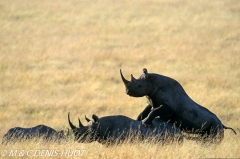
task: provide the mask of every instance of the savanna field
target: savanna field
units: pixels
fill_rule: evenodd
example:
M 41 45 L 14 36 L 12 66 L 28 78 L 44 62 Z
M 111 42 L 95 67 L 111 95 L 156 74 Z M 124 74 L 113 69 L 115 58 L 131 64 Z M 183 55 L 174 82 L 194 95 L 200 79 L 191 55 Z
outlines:
M 74 157 L 83 158 L 117 158 L 121 159 L 146 158 L 240 158 L 240 46 L 240 4 L 238 0 L 227 0 L 223 1 L 213 0 L 192 1 L 184 0 L 134 0 L 130 1 L 90 0 L 13 0 L 0 0 L 0 139 L 12 127 L 31 127 L 41 124 L 47 125 L 57 130 L 64 129 L 65 133 L 69 127 L 66 115 L 71 111 L 71 121 L 78 126 L 78 116 L 86 126 L 85 115 L 90 118 L 94 113 L 100 117 L 108 115 L 125 115 L 134 119 L 145 108 L 147 101 L 145 97 L 139 98 L 130 97 L 125 94 L 125 89 L 118 70 L 122 69 L 124 76 L 129 80 L 132 73 L 136 78 L 140 76 L 143 68 L 147 68 L 150 73 L 156 73 L 168 76 L 175 79 L 180 83 L 191 98 L 217 115 L 224 125 L 234 128 L 238 132 L 237 136 L 230 130 L 225 130 L 225 137 L 220 145 L 203 145 L 191 140 L 184 140 L 182 145 L 175 143 L 163 146 L 155 143 L 135 142 L 125 142 L 124 144 L 107 147 L 96 142 L 90 143 L 75 143 L 71 137 L 67 143 L 55 143 L 25 142 L 12 145 L 0 145 L 0 158 L 5 159 L 10 158 L 8 153 L 5 157 L 2 152 L 8 152 L 12 150 L 25 151 L 50 150 L 65 151 L 84 150 L 84 154 Z M 28 158 L 64 158 L 67 156 L 43 156 L 39 155 L 34 156 L 32 152 Z M 23 158 L 18 153 L 13 158 Z

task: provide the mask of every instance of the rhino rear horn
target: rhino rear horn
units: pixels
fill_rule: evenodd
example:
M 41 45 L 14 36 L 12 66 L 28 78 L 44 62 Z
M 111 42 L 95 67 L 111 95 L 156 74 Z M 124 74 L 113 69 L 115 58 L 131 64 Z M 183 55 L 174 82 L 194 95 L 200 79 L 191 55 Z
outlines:
M 87 122 L 92 121 L 86 117 L 86 116 L 85 114 L 85 118 Z
M 77 127 L 73 125 L 71 121 L 70 120 L 70 111 L 68 114 L 68 121 L 70 126 L 72 130 L 77 129 Z
M 79 124 L 79 128 L 82 127 L 83 127 L 83 125 L 78 117 Z
M 122 73 L 121 68 L 120 70 L 120 74 L 123 82 L 126 87 L 127 85 L 129 82 L 129 81 L 125 79 Z
M 94 114 L 93 113 L 92 117 L 95 123 L 97 123 L 99 118 Z
M 132 82 L 136 80 L 131 73 L 131 80 Z

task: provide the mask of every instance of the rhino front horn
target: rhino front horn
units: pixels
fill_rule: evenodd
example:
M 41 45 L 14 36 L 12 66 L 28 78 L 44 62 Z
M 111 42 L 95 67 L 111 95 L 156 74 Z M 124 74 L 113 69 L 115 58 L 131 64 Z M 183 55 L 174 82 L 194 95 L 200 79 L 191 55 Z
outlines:
M 126 87 L 127 85 L 129 82 L 129 81 L 125 79 L 122 73 L 121 68 L 120 70 L 120 74 L 123 82 Z
M 70 126 L 72 130 L 77 129 L 77 127 L 73 125 L 71 121 L 70 120 L 70 111 L 68 114 L 68 121 Z

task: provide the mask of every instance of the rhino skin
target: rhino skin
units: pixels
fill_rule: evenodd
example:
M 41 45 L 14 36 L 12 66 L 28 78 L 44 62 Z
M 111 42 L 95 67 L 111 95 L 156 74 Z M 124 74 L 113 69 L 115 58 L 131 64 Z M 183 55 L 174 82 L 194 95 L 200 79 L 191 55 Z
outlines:
M 69 132 L 65 135 L 63 130 L 59 131 L 57 131 L 52 128 L 45 125 L 37 125 L 37 126 L 29 128 L 16 127 L 12 128 L 3 136 L 2 140 L 2 144 L 4 144 L 20 142 L 27 140 L 41 141 L 66 141 L 69 134 Z
M 106 116 L 99 118 L 93 114 L 92 117 L 93 121 L 85 117 L 86 121 L 88 122 L 87 126 L 83 126 L 83 125 L 78 117 L 79 123 L 79 127 L 75 127 L 70 120 L 70 113 L 68 113 L 68 121 L 74 135 L 74 140 L 80 143 L 89 143 L 95 141 L 99 142 L 99 143 L 108 145 L 117 144 L 127 140 L 133 141 L 137 139 L 153 141 L 159 142 L 163 144 L 175 141 L 179 143 L 183 143 L 183 136 L 180 129 L 176 127 L 169 123 L 163 121 L 159 119 L 153 119 L 153 125 L 151 128 L 147 128 L 141 124 L 141 121 L 134 120 L 128 117 L 121 115 Z
M 149 73 L 145 67 L 141 76 L 137 80 L 131 73 L 131 81 L 126 80 L 123 75 L 120 68 L 120 73 L 121 77 L 126 89 L 126 94 L 133 97 L 141 97 L 146 96 L 149 102 L 145 109 L 138 115 L 137 120 L 141 120 L 146 119 L 142 122 L 146 126 L 151 126 L 153 121 L 158 115 L 162 120 L 167 121 L 174 123 L 185 132 L 196 134 L 209 138 L 216 139 L 215 142 L 219 142 L 223 139 L 224 135 L 224 129 L 230 129 L 236 134 L 235 130 L 229 127 L 224 126 L 216 115 L 210 111 L 206 108 L 198 104 L 191 99 L 187 94 L 181 85 L 175 80 L 169 77 L 158 74 L 153 73 Z

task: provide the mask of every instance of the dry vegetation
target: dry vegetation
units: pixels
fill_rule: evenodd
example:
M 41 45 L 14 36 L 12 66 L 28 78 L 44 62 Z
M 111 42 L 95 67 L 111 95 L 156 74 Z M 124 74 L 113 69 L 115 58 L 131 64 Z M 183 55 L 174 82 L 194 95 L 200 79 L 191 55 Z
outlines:
M 117 1 L 103 0 L 99 1 L 93 0 L 34 0 L 0 0 L 0 137 L 8 130 L 14 126 L 29 127 L 39 124 L 45 124 L 58 130 L 68 128 L 67 113 L 71 111 L 73 123 L 77 123 L 78 116 L 84 121 L 84 115 L 90 116 L 94 113 L 100 117 L 106 115 L 123 114 L 132 118 L 136 118 L 138 114 L 146 105 L 146 99 L 129 97 L 125 94 L 123 85 L 120 78 L 119 69 L 121 68 L 126 77 L 130 78 L 131 72 L 136 78 L 141 74 L 142 68 L 146 67 L 148 71 L 169 76 L 179 81 L 192 99 L 209 109 L 217 115 L 225 125 L 233 127 L 240 134 L 240 41 L 240 4 L 238 0 L 210 0 L 195 1 L 183 0 L 149 0 Z M 193 141 L 185 140 L 182 146 L 176 144 L 164 146 L 146 143 L 126 143 L 120 146 L 106 147 L 97 143 L 85 144 L 79 144 L 71 141 L 64 144 L 57 144 L 25 143 L 5 146 L 0 144 L 0 151 L 14 149 L 22 150 L 37 149 L 49 149 L 66 150 L 85 149 L 86 151 L 82 158 L 213 158 L 235 158 L 240 157 L 240 135 L 234 135 L 230 130 L 226 130 L 224 140 L 220 145 L 202 146 Z M 55 158 L 64 158 L 62 155 Z

